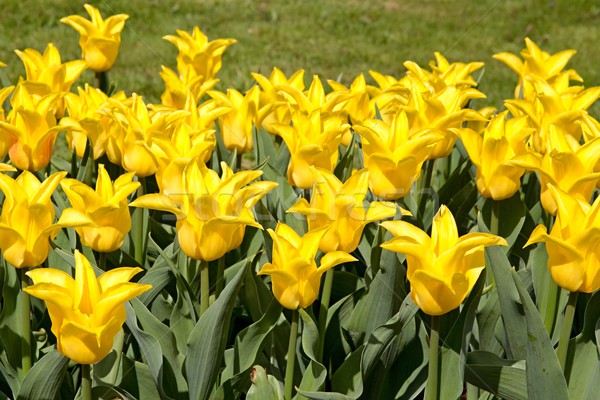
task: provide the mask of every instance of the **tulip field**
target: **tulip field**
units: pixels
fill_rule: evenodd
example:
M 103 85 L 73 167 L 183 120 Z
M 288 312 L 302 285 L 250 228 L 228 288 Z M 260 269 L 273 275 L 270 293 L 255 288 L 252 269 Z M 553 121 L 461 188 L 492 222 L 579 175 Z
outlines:
M 67 60 L 53 42 L 14 50 L 24 73 L 15 78 L 0 70 L 0 284 L 0 399 L 204 400 L 511 399 L 597 399 L 600 386 L 600 123 L 594 109 L 600 90 L 571 66 L 576 49 L 548 50 L 527 36 L 518 51 L 503 49 L 490 54 L 511 80 L 508 97 L 491 104 L 482 88 L 488 76 L 481 60 L 454 59 L 432 48 L 429 63 L 405 60 L 398 75 L 369 69 L 349 78 L 322 76 L 300 68 L 250 72 L 247 89 L 235 88 L 219 77 L 238 38 L 209 36 L 199 27 L 171 30 L 161 37 L 178 55 L 156 72 L 162 89 L 149 96 L 119 85 L 116 70 L 127 49 L 121 39 L 134 16 L 85 4 L 76 14 L 61 15 L 54 23 L 66 25 L 81 57 Z

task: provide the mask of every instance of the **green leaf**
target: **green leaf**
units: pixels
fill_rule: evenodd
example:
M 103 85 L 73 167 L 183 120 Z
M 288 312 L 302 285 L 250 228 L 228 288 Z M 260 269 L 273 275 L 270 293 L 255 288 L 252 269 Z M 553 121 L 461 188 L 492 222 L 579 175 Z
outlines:
M 281 314 L 281 307 L 277 301 L 273 298 L 264 315 L 258 321 L 239 332 L 236 336 L 233 351 L 233 355 L 231 363 L 227 363 L 226 367 L 221 376 L 221 386 L 230 384 L 237 389 L 243 381 L 247 381 L 248 372 L 253 365 L 257 360 L 266 340 L 277 324 Z M 246 274 L 246 279 L 250 274 Z
M 227 335 L 234 305 L 247 268 L 241 268 L 232 281 L 228 282 L 220 296 L 201 317 L 192 331 L 188 341 L 188 349 L 185 360 L 185 369 L 189 387 L 190 399 L 208 399 L 216 380 L 220 368 L 227 339 Z
M 568 393 L 567 385 L 555 352 L 536 307 L 523 284 L 515 271 L 512 271 L 512 276 L 523 306 L 523 310 L 526 318 L 527 336 L 526 358 L 527 366 L 526 373 L 527 377 L 528 397 L 529 400 L 557 398 L 558 399 L 568 399 Z
M 172 331 L 155 317 L 144 305 L 138 298 L 133 298 L 130 303 L 143 330 L 154 337 L 159 342 L 163 357 L 163 380 L 165 383 L 165 391 L 174 398 L 178 398 L 187 393 L 187 385 L 184 377 L 182 373 L 183 357 L 178 351 L 177 346 L 176 339 Z
M 283 393 L 283 389 L 280 384 L 272 375 L 268 375 L 263 367 L 256 364 L 253 368 L 251 375 L 252 384 L 247 394 L 246 399 L 249 400 L 281 400 L 284 398 Z
M 569 396 L 570 400 L 592 400 L 598 397 L 597 384 L 600 380 L 600 356 L 595 330 L 600 327 L 600 291 L 596 291 L 596 293 L 591 297 L 586 306 L 584 318 L 584 326 L 582 332 L 575 338 L 570 340 L 565 369 L 565 376 L 568 382 Z
M 130 400 L 137 400 L 136 397 L 129 393 L 125 390 L 117 387 L 104 385 L 97 385 L 92 388 L 92 398 L 100 400 L 111 400 L 115 399 Z
M 383 250 L 380 269 L 366 291 L 365 295 L 361 298 L 353 312 L 351 318 L 346 327 L 352 334 L 356 345 L 360 345 L 371 333 L 376 328 L 386 323 L 398 310 L 402 301 L 406 295 L 406 291 L 403 286 L 405 275 L 405 269 L 398 258 L 398 254 L 387 250 Z
M 498 294 L 504 328 L 508 342 L 505 349 L 509 358 L 516 359 L 525 359 L 527 354 L 528 341 L 527 334 L 527 323 L 526 318 L 523 314 L 523 308 L 520 297 L 511 274 L 511 266 L 503 250 L 497 246 L 494 246 L 486 249 L 486 265 L 492 269 Z
M 465 375 L 466 381 L 470 384 L 478 387 L 504 399 L 509 400 L 527 400 L 528 397 L 526 376 L 525 361 L 508 360 L 502 359 L 495 354 L 485 351 L 475 351 L 468 354 Z
M 318 390 L 324 382 L 327 374 L 324 366 L 318 361 L 316 356 L 319 345 L 319 333 L 317 325 L 310 315 L 309 316 L 303 308 L 298 310 L 303 322 L 301 342 L 305 354 L 309 357 L 310 361 L 309 365 L 303 375 L 302 380 L 299 386 L 299 389 L 310 391 Z M 302 398 L 302 396 L 297 396 L 297 398 Z
M 145 361 L 150 372 L 155 385 L 162 398 L 171 399 L 164 391 L 163 382 L 163 356 L 160 343 L 153 335 L 144 331 L 138 327 L 137 318 L 133 308 L 128 301 L 125 306 L 127 313 L 126 323 L 139 346 Z
M 65 357 L 56 350 L 53 350 L 47 354 L 35 363 L 31 369 L 27 374 L 20 388 L 17 400 L 29 400 L 33 399 L 40 400 L 54 400 L 59 392 L 66 371 L 69 363 L 69 359 Z

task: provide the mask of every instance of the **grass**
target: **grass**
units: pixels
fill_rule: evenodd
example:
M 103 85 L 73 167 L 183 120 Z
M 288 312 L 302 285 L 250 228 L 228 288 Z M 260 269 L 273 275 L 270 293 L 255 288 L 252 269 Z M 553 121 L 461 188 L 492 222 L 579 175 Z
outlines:
M 268 74 L 275 65 L 288 75 L 300 68 L 306 69 L 307 80 L 314 73 L 325 79 L 339 79 L 347 85 L 359 74 L 371 70 L 399 76 L 404 72 L 403 62 L 410 59 L 424 66 L 438 50 L 452 61 L 484 61 L 486 65 L 480 88 L 489 98 L 477 105 L 491 104 L 501 108 L 502 99 L 511 97 L 517 78 L 509 69 L 490 57 L 500 51 L 519 52 L 524 46 L 524 38 L 529 36 L 548 52 L 553 53 L 570 47 L 579 51 L 570 65 L 583 76 L 586 86 L 600 85 L 600 53 L 596 50 L 600 29 L 600 8 L 593 0 L 553 1 L 529 0 L 420 0 L 330 0 L 326 1 L 306 0 L 264 1 L 234 0 L 183 0 L 172 2 L 153 0 L 107 1 L 89 1 L 99 8 L 104 16 L 119 13 L 130 14 L 123 36 L 121 54 L 109 77 L 122 89 L 144 95 L 147 101 L 157 102 L 164 86 L 159 75 L 161 65 L 175 66 L 176 49 L 161 38 L 177 29 L 189 30 L 197 24 L 211 39 L 228 36 L 239 41 L 225 53 L 223 67 L 219 74 L 221 90 L 232 87 L 243 91 L 253 83 L 249 72 Z M 9 65 L 5 73 L 13 83 L 24 71 L 13 50 L 31 47 L 42 51 L 48 41 L 57 44 L 64 61 L 79 58 L 78 35 L 73 29 L 59 22 L 61 17 L 73 14 L 86 15 L 81 3 L 64 0 L 4 0 L 0 34 L 0 59 Z M 81 81 L 92 81 L 93 75 L 88 70 Z

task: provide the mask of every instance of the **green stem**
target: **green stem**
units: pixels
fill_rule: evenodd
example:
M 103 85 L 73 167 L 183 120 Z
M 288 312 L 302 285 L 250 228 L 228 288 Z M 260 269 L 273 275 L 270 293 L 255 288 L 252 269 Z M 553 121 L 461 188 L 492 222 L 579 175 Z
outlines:
M 290 335 L 287 356 L 286 370 L 285 377 L 285 397 L 284 395 L 285 400 L 290 400 L 292 399 L 294 371 L 296 354 L 296 344 L 298 333 L 299 314 L 298 310 L 294 310 L 292 314 L 292 319 L 290 331 Z
M 432 180 L 434 167 L 435 163 L 435 159 L 431 159 L 426 161 L 426 171 L 424 179 L 421 180 L 421 184 L 419 186 L 419 194 L 418 213 L 422 220 L 423 214 L 425 211 L 426 203 L 425 190 L 431 187 Z
M 81 400 L 92 400 L 92 386 L 90 370 L 91 369 L 89 364 L 81 364 L 81 374 L 82 378 L 81 389 Z
M 429 350 L 429 357 L 428 376 L 425 396 L 426 400 L 439 400 L 438 381 L 439 370 L 438 366 L 439 354 L 439 317 L 435 316 L 431 316 L 431 328 Z
M 201 299 L 200 315 L 203 315 L 209 306 L 209 295 L 210 291 L 209 274 L 209 262 L 202 260 L 200 266 L 201 278 L 200 276 L 201 282 Z
M 225 261 L 224 257 L 220 257 L 218 261 L 217 274 L 217 278 L 215 290 L 215 299 L 217 299 L 222 291 L 224 286 L 224 277 Z
M 499 222 L 500 208 L 500 204 L 499 202 L 494 200 L 492 203 L 492 212 L 490 226 L 490 233 L 497 235 L 499 234 Z
M 557 352 L 557 356 L 562 370 L 565 371 L 568 348 L 572 327 L 575 311 L 577 300 L 579 292 L 570 292 L 565 312 L 565 316 L 563 322 L 560 335 L 558 348 Z
M 18 314 L 20 330 L 22 339 L 21 344 L 21 378 L 23 379 L 27 373 L 31 368 L 32 363 L 31 356 L 31 328 L 30 305 L 30 296 L 23 289 L 27 287 L 28 285 L 24 269 L 18 269 L 21 285 L 20 300 L 18 304 L 19 309 Z
M 321 362 L 323 357 L 327 319 L 332 287 L 334 274 L 334 269 L 328 269 L 325 274 L 325 280 L 323 286 L 323 288 L 320 305 L 320 309 L 318 322 L 319 336 L 319 345 L 317 357 L 317 361 Z
M 101 72 L 96 72 L 96 77 L 98 84 L 98 88 L 103 92 L 108 95 L 109 95 L 108 91 L 109 87 L 108 79 L 108 75 L 107 71 L 103 71 Z
M 561 288 L 554 283 L 553 279 L 549 273 L 546 279 L 550 280 L 548 288 L 549 292 L 547 299 L 547 306 L 545 311 L 544 320 L 544 324 L 547 331 L 551 337 L 556 321 L 556 315 L 558 310 L 558 306 L 560 297 Z
M 106 271 L 107 253 L 103 252 L 99 252 L 98 265 L 98 266 L 101 270 Z
M 241 153 L 237 153 L 236 156 L 236 172 L 242 171 L 241 170 L 242 166 L 243 154 Z
M 144 209 L 139 207 L 134 210 L 132 220 L 133 218 L 133 224 L 135 231 L 135 238 L 134 236 L 135 244 L 135 258 L 138 263 L 143 267 L 145 262 L 144 241 L 145 237 L 144 224 Z M 138 198 L 145 194 L 145 178 L 138 178 L 141 185 L 138 189 L 137 194 Z

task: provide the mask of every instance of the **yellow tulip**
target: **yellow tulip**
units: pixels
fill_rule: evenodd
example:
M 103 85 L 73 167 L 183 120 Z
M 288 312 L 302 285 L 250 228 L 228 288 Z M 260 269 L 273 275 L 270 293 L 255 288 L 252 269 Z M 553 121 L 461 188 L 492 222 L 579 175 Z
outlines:
M 526 169 L 506 163 L 518 155 L 527 152 L 525 139 L 532 133 L 533 129 L 527 128 L 527 121 L 525 117 L 519 118 L 506 119 L 508 112 L 504 112 L 491 118 L 488 125 L 484 130 L 482 135 L 470 129 L 463 129 L 460 136 L 471 160 L 477 168 L 476 181 L 479 192 L 484 196 L 496 200 L 500 200 L 508 198 L 515 194 L 520 188 L 520 179 Z
M 321 276 L 328 270 L 342 263 L 356 261 L 354 257 L 343 251 L 334 251 L 326 254 L 321 258 L 319 267 L 314 260 L 321 240 L 326 232 L 325 228 L 318 229 L 307 233 L 301 237 L 289 226 L 279 222 L 275 230 L 267 229 L 273 241 L 272 263 L 266 263 L 257 274 L 262 275 L 270 275 L 274 296 L 283 307 L 293 310 L 310 306 L 315 300 L 319 292 Z
M 0 163 L 0 172 L 15 172 L 16 170 L 15 168 L 9 165 L 4 163 Z
M 352 83 L 349 88 L 333 80 L 327 81 L 334 91 L 344 93 L 347 100 L 341 109 L 343 110 L 350 119 L 352 124 L 357 124 L 367 119 L 375 117 L 375 109 L 374 105 L 371 101 L 371 96 L 376 89 L 367 85 L 364 75 L 360 74 Z
M 553 125 L 549 125 L 548 129 L 547 148 L 551 150 L 544 154 L 530 152 L 517 156 L 512 160 L 506 163 L 537 172 L 540 181 L 541 191 L 541 204 L 548 213 L 555 215 L 557 210 L 557 205 L 549 191 L 547 184 L 551 184 L 577 198 L 582 201 L 589 202 L 593 191 L 600 176 L 600 172 L 594 172 L 594 168 L 600 159 L 600 138 L 593 139 L 581 146 L 569 138 L 569 136 Z
M 0 159 L 4 159 L 7 154 L 12 143 L 12 139 L 10 135 L 4 134 L 0 134 Z M 15 86 L 10 86 L 5 88 L 0 89 L 0 104 L 4 104 L 5 101 L 12 92 Z M 0 107 L 0 122 L 6 122 L 5 118 L 4 109 L 3 107 Z M 2 127 L 0 125 L 0 132 L 2 131 Z
M 390 126 L 381 120 L 366 120 L 363 125 L 355 125 L 354 129 L 363 139 L 363 147 L 365 164 L 369 170 L 369 187 L 375 196 L 386 200 L 395 200 L 408 195 L 412 185 L 419 177 L 423 162 L 428 159 L 436 145 L 443 137 L 435 132 L 414 138 L 409 137 L 408 120 L 405 111 L 400 111 L 394 118 Z
M 139 177 L 145 177 L 156 173 L 158 166 L 158 161 L 156 153 L 161 151 L 154 142 L 159 138 L 164 138 L 168 139 L 177 123 L 187 115 L 186 111 L 179 110 L 164 112 L 151 112 L 138 94 L 133 94 L 131 107 L 116 99 L 108 99 L 113 108 L 108 108 L 102 111 L 112 118 L 115 124 L 111 124 L 108 134 L 107 149 L 107 156 L 112 163 L 120 165 L 127 171 L 134 172 Z
M 298 188 L 307 189 L 311 188 L 313 183 L 313 175 L 310 169 L 311 166 L 318 167 L 332 172 L 338 160 L 338 149 L 342 139 L 342 134 L 350 127 L 346 124 L 335 123 L 335 120 L 323 121 L 320 109 L 316 109 L 307 115 L 300 111 L 293 111 L 292 116 L 292 125 L 272 124 L 273 129 L 283 140 L 291 153 L 291 157 L 287 171 L 287 177 L 290 184 Z
M 310 203 L 305 199 L 301 199 L 287 211 L 306 215 L 309 232 L 327 226 L 326 232 L 321 239 L 319 247 L 322 252 L 344 251 L 350 253 L 356 249 L 360 240 L 364 228 L 368 223 L 392 217 L 396 214 L 396 204 L 389 202 L 377 202 L 365 203 L 365 198 L 368 190 L 369 174 L 366 169 L 355 172 L 346 183 L 342 183 L 334 174 L 325 170 L 313 168 L 312 170 L 315 176 Z M 403 209 L 403 213 L 409 213 Z
M 556 284 L 561 287 L 572 292 L 581 292 L 592 293 L 600 288 L 600 256 L 597 251 L 597 244 L 600 239 L 600 198 L 596 199 L 592 205 L 568 194 L 552 185 L 548 185 L 550 193 L 557 205 L 557 213 L 556 220 L 549 234 L 545 226 L 539 225 L 535 228 L 525 246 L 541 242 L 545 242 L 548 255 L 548 267 Z
M 218 83 L 219 79 L 210 79 L 206 80 L 203 76 L 197 75 L 192 66 L 190 65 L 184 67 L 184 71 L 179 75 L 169 68 L 163 66 L 160 75 L 165 84 L 165 90 L 161 96 L 161 101 L 163 105 L 175 109 L 184 109 L 188 94 L 193 94 L 197 99 L 202 97 Z
M 529 38 L 525 38 L 526 48 L 521 51 L 522 60 L 517 55 L 507 52 L 503 52 L 493 55 L 495 59 L 502 62 L 519 75 L 519 81 L 514 94 L 515 98 L 533 99 L 534 95 L 534 91 L 532 86 L 525 78 L 531 76 L 535 76 L 552 84 L 553 80 L 562 73 L 569 60 L 576 54 L 576 50 L 567 50 L 561 51 L 552 55 L 542 50 Z M 573 80 L 582 81 L 582 78 L 573 70 L 566 71 L 569 80 Z
M 58 133 L 62 128 L 56 124 L 55 111 L 59 94 L 51 93 L 38 98 L 31 96 L 26 87 L 19 84 L 15 90 L 11 99 L 12 108 L 7 115 L 5 121 L 0 120 L 0 136 L 9 141 L 9 156 L 13 164 L 19 169 L 24 170 L 37 171 L 47 166 L 51 158 L 56 137 Z
M 23 51 L 15 50 L 16 53 L 22 61 L 26 72 L 26 79 L 19 84 L 27 86 L 28 90 L 32 95 L 39 96 L 43 96 L 52 93 L 57 93 L 61 95 L 55 111 L 58 119 L 64 115 L 64 104 L 62 100 L 62 96 L 69 92 L 72 85 L 80 76 L 87 67 L 86 61 L 80 60 L 76 60 L 62 63 L 60 54 L 57 48 L 50 42 L 42 55 L 35 49 L 27 49 Z
M 170 212 L 176 215 L 177 219 L 176 225 L 178 241 L 185 254 L 192 258 L 205 261 L 211 261 L 219 258 L 229 251 L 238 247 L 242 243 L 246 225 L 263 229 L 256 221 L 251 209 L 263 196 L 277 185 L 275 182 L 263 181 L 248 184 L 262 175 L 262 171 L 243 171 L 235 173 L 222 161 L 221 166 L 223 173 L 220 179 L 217 173 L 207 168 L 201 161 L 194 160 L 186 165 L 183 175 L 184 196 L 180 195 L 168 196 L 164 194 L 148 194 L 137 199 L 129 206 L 148 208 Z
M 49 239 L 54 237 L 62 227 L 54 223 L 55 211 L 50 197 L 67 172 L 56 172 L 41 183 L 30 171 L 23 171 L 15 180 L 4 174 L 0 174 L 0 187 L 5 197 L 0 218 L 0 247 L 4 259 L 17 268 L 40 266 L 48 256 L 50 249 Z
M 217 39 L 209 42 L 207 37 L 198 27 L 194 27 L 192 34 L 182 30 L 176 30 L 178 36 L 172 35 L 167 35 L 162 38 L 177 47 L 179 53 L 177 57 L 177 68 L 180 75 L 186 75 L 186 69 L 191 66 L 196 77 L 200 77 L 203 82 L 213 79 L 221 68 L 222 64 L 222 56 L 228 47 L 236 43 L 236 39 Z
M 452 150 L 464 123 L 471 121 L 479 121 L 486 120 L 476 110 L 462 108 L 472 99 L 485 98 L 482 93 L 472 88 L 459 89 L 453 86 L 449 86 L 437 93 L 421 92 L 415 84 L 411 90 L 411 94 L 407 106 L 403 109 L 406 113 L 411 137 L 427 135 L 432 131 L 436 131 L 444 137 L 438 142 L 428 158 L 434 159 L 448 156 Z
M 58 224 L 65 223 L 75 217 L 78 221 L 87 220 L 87 225 L 74 228 L 80 237 L 82 244 L 89 247 L 98 252 L 111 252 L 120 248 L 126 235 L 131 229 L 131 219 L 128 206 L 127 197 L 140 186 L 140 182 L 132 182 L 135 173 L 128 173 L 120 176 L 113 183 L 105 169 L 101 163 L 99 167 L 95 190 L 74 179 L 65 179 L 60 183 L 73 208 L 64 209 Z
M 262 125 L 268 133 L 275 133 L 271 127 L 272 124 L 277 123 L 285 125 L 291 123 L 291 115 L 289 107 L 284 95 L 279 92 L 281 85 L 289 85 L 301 92 L 305 89 L 304 80 L 304 70 L 299 70 L 294 73 L 288 79 L 282 71 L 275 67 L 268 78 L 258 73 L 251 73 L 253 78 L 257 82 L 261 89 L 259 101 L 259 108 L 263 108 L 265 105 L 270 104 L 274 110 L 263 118 Z
M 254 86 L 244 95 L 234 89 L 228 89 L 226 95 L 217 91 L 209 91 L 209 94 L 222 105 L 230 109 L 229 112 L 219 117 L 220 132 L 223 139 L 223 142 L 228 150 L 236 150 L 238 154 L 249 152 L 253 149 L 253 126 L 259 127 L 265 117 L 271 110 L 271 104 L 266 104 L 261 107 L 259 102 L 260 90 L 258 86 Z
M 442 205 L 433 220 L 431 237 L 420 229 L 404 221 L 386 221 L 381 224 L 394 235 L 393 239 L 380 245 L 385 249 L 405 254 L 407 262 L 407 277 L 411 285 L 411 297 L 423 312 L 430 315 L 442 315 L 460 306 L 475 284 L 485 266 L 484 247 L 508 244 L 503 238 L 490 234 L 473 232 L 459 237 L 455 220 L 446 206 Z
M 68 128 L 66 136 L 70 151 L 75 150 L 78 157 L 83 158 L 87 146 L 88 138 L 91 140 L 93 148 L 93 158 L 97 159 L 105 154 L 110 126 L 114 121 L 109 117 L 98 112 L 102 108 L 107 106 L 108 96 L 99 89 L 93 87 L 86 84 L 84 88 L 78 87 L 78 94 L 72 93 L 68 93 L 64 98 L 68 112 L 69 117 L 63 117 L 60 121 L 60 125 Z M 121 91 L 111 96 L 111 98 L 121 101 L 126 101 L 125 93 Z
M 104 20 L 98 9 L 88 4 L 84 4 L 85 9 L 91 17 L 91 21 L 84 18 L 78 15 L 72 15 L 61 19 L 60 22 L 68 25 L 75 29 L 80 35 L 79 44 L 82 50 L 82 57 L 87 63 L 89 68 L 95 72 L 102 72 L 111 69 L 118 55 L 121 38 L 121 33 L 129 16 L 125 14 L 120 14 L 112 16 Z
M 75 279 L 62 270 L 50 268 L 39 268 L 26 272 L 34 284 L 24 289 L 28 293 L 45 301 L 52 324 L 52 331 L 57 340 L 57 351 L 79 364 L 93 364 L 99 362 L 111 351 L 115 335 L 119 332 L 127 317 L 124 303 L 150 289 L 152 285 L 129 282 L 132 277 L 141 272 L 141 268 L 120 267 L 104 273 L 97 278 L 88 260 L 76 250 L 75 255 Z
M 479 84 L 472 78 L 471 74 L 484 66 L 484 62 L 473 62 L 467 63 L 457 62 L 449 63 L 445 57 L 439 52 L 434 52 L 435 61 L 430 61 L 429 65 L 433 73 L 438 75 L 445 84 L 451 86 L 458 86 L 475 87 Z

